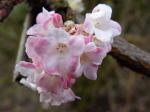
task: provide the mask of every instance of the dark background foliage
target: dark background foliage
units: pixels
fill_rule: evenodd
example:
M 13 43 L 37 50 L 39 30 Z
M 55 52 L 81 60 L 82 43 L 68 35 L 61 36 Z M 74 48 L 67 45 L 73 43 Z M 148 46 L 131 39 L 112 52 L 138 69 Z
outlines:
M 49 110 L 43 110 L 38 100 L 38 95 L 34 92 L 25 87 L 21 86 L 16 83 L 12 82 L 13 73 L 12 73 L 14 66 L 19 43 L 21 33 L 24 19 L 26 14 L 29 10 L 29 7 L 25 4 L 19 4 L 14 10 L 4 23 L 0 23 L 0 92 L 0 112 L 150 112 L 150 79 L 132 71 L 117 64 L 117 63 L 111 56 L 107 56 L 103 62 L 103 64 L 100 68 L 98 74 L 98 79 L 95 81 L 91 81 L 85 78 L 86 77 L 81 77 L 73 88 L 76 94 L 82 97 L 82 100 L 78 100 L 74 102 L 63 105 L 59 107 L 50 107 Z M 97 3 L 106 3 L 112 6 L 113 10 L 113 19 L 119 22 L 123 28 L 122 38 L 126 38 L 130 42 L 149 52 L 150 52 L 149 41 L 150 43 L 150 1 L 148 0 L 83 0 L 85 6 L 88 13 Z

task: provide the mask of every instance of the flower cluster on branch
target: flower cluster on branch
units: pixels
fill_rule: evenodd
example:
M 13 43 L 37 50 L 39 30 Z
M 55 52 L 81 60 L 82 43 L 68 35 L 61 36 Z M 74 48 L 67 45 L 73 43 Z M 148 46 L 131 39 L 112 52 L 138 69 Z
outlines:
M 70 21 L 63 23 L 62 16 L 54 11 L 49 12 L 43 8 L 43 11 L 37 15 L 36 24 L 30 28 L 27 32 L 28 37 L 26 43 L 25 48 L 26 46 L 26 52 L 29 58 L 31 58 L 32 62 L 27 62 L 23 61 L 19 62 L 16 66 L 16 72 L 18 72 L 25 77 L 19 82 L 36 91 L 40 94 L 40 101 L 44 106 L 55 105 L 60 105 L 67 102 L 76 100 L 81 98 L 75 95 L 71 88 L 77 79 L 83 74 L 87 78 L 92 80 L 96 80 L 97 76 L 97 72 L 99 65 L 101 65 L 102 61 L 107 54 L 111 50 L 111 46 L 113 42 L 113 37 L 120 35 L 121 31 L 121 28 L 119 24 L 111 19 L 112 9 L 107 5 L 103 4 L 99 4 L 93 9 L 92 13 L 87 13 L 83 24 L 75 24 L 74 22 Z

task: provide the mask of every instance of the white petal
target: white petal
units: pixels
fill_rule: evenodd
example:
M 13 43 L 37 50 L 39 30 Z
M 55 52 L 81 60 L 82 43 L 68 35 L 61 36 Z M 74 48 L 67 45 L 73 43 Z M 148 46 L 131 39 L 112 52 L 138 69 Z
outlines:
M 86 65 L 84 69 L 84 73 L 85 77 L 86 77 L 91 80 L 96 80 L 97 78 L 97 74 L 98 66 L 96 65 L 95 65 L 90 64 Z
M 72 37 L 71 38 L 69 44 L 70 44 L 69 48 L 70 48 L 72 54 L 78 56 L 82 53 L 83 53 L 84 48 L 85 46 L 84 37 L 81 35 L 76 35 Z
M 16 65 L 15 70 L 16 74 L 18 72 L 22 75 L 26 77 L 34 74 L 36 70 L 33 64 L 31 63 L 26 62 L 22 61 L 17 64 Z
M 120 24 L 112 20 L 111 20 L 109 24 L 109 25 L 113 32 L 113 37 L 117 36 L 121 34 L 121 29 L 122 31 Z
M 83 66 L 79 63 L 76 69 L 75 73 L 75 77 L 78 78 L 83 74 Z
M 44 14 L 45 12 L 45 14 L 48 13 L 48 9 L 47 11 L 43 6 L 42 10 Z
M 24 85 L 29 88 L 30 88 L 35 91 L 37 90 L 37 88 L 36 84 L 30 82 L 23 78 L 23 79 L 20 80 L 20 83 Z
M 111 42 L 112 40 L 113 33 L 110 29 L 108 30 L 102 30 L 95 28 L 95 34 L 96 38 L 103 42 Z
M 87 44 L 85 48 L 84 52 L 89 52 L 93 51 L 97 48 L 94 42 L 91 42 Z
M 86 14 L 86 17 L 84 23 L 84 28 L 85 32 L 90 33 L 88 34 L 93 34 L 94 32 L 94 24 L 92 20 L 89 16 L 91 14 Z
M 100 22 L 105 22 L 109 21 L 111 17 L 112 11 L 111 7 L 105 4 L 99 4 L 93 9 L 92 13 L 94 14 L 95 13 L 96 14 L 95 17 L 97 16 L 98 17 Z M 99 14 L 98 15 L 98 13 L 99 13 Z
M 47 36 L 48 33 L 47 30 L 45 30 L 43 26 L 40 24 L 36 24 L 34 25 L 27 30 L 27 35 L 41 36 Z
M 69 37 L 69 35 L 66 31 L 61 28 L 54 28 L 50 30 L 49 33 L 49 37 L 54 37 L 57 42 L 59 43 L 63 43 L 67 41 L 68 41 Z

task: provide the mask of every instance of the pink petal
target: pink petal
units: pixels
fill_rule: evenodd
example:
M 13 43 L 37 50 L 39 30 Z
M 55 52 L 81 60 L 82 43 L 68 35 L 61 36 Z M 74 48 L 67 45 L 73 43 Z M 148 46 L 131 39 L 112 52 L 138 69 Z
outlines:
M 78 77 L 82 76 L 84 68 L 85 67 L 80 64 L 82 63 L 79 63 L 76 69 L 75 73 L 74 77 L 75 75 L 75 78 L 80 78 Z
M 69 43 L 70 46 L 69 47 L 71 51 L 72 54 L 76 56 L 78 56 L 83 52 L 85 44 L 84 41 L 84 37 L 81 35 L 74 35 L 76 36 L 72 36 Z
M 16 63 L 15 72 L 19 72 L 21 75 L 25 76 L 29 76 L 34 74 L 36 70 L 35 71 L 35 66 L 31 63 L 23 61 L 20 61 L 17 65 Z
M 74 101 L 76 99 L 74 98 L 80 99 L 80 97 L 75 96 L 74 92 L 69 88 L 70 89 L 65 90 L 64 93 L 64 101 L 65 103 L 69 101 Z
M 62 86 L 66 89 L 71 88 L 69 87 L 73 87 L 72 86 L 75 82 L 76 81 L 74 77 L 73 76 L 68 74 L 66 79 L 65 77 L 63 78 L 62 79 L 64 83 L 63 82 L 64 85 Z
M 47 56 L 41 60 L 43 60 L 43 67 L 45 71 L 45 72 L 49 74 L 57 71 L 58 73 L 59 69 L 58 71 L 58 63 L 59 65 L 58 61 L 59 63 L 58 56 L 54 55 L 49 55 L 48 57 L 48 54 L 46 54 Z
M 43 59 L 48 51 L 47 50 L 49 49 L 47 49 L 49 45 L 49 43 L 48 39 L 43 37 L 44 38 L 38 37 L 30 37 L 27 39 L 26 46 L 26 52 L 30 59 L 31 57 L 32 61 L 37 65 L 35 66 L 41 66 L 42 62 L 42 57 Z
M 47 21 L 51 19 L 51 15 L 55 12 L 53 11 L 49 12 L 44 8 L 43 7 L 43 12 L 42 12 L 37 15 L 36 22 L 39 24 L 43 24 Z
M 89 56 L 89 60 L 92 64 L 99 65 L 100 65 L 105 57 L 106 57 L 107 53 L 111 50 L 111 44 L 110 43 L 106 43 L 108 44 L 104 44 L 102 47 L 98 48 L 100 47 L 96 47 L 96 48 L 92 50 L 92 48 L 90 51 L 90 48 L 88 53 L 87 51 L 88 58 Z
M 66 103 L 70 101 L 74 101 L 76 97 L 78 99 L 80 98 L 76 96 L 75 95 L 71 89 L 69 88 L 70 89 L 65 89 L 62 91 L 58 91 L 58 92 L 54 94 L 50 92 L 41 91 L 40 94 L 40 102 L 44 104 L 44 106 L 48 107 L 50 105 L 54 106 L 58 106 L 64 103 Z
M 90 64 L 89 64 L 85 66 L 84 69 L 84 73 L 85 77 L 91 80 L 96 80 L 97 79 L 97 75 L 98 65 Z
M 69 69 L 70 69 L 69 72 L 70 70 L 69 74 L 75 78 L 77 78 L 81 76 L 82 74 L 79 70 L 80 66 L 80 62 L 79 57 L 73 57 L 71 61 Z
M 85 37 L 84 38 L 85 44 L 87 44 L 91 42 L 92 42 L 92 36 L 87 36 Z
M 28 35 L 39 36 L 43 36 L 47 35 L 47 33 L 43 26 L 41 24 L 37 24 L 35 25 L 34 25 L 28 29 L 27 34 Z
M 59 77 L 59 73 L 58 75 L 56 74 L 52 75 L 54 74 L 42 74 L 42 78 L 41 76 L 37 83 L 39 87 L 43 88 L 44 90 L 52 92 L 52 93 L 57 91 L 58 88 L 62 87 L 63 84 L 61 83 L 63 83 L 60 76 Z
M 87 33 L 92 34 L 94 33 L 94 26 L 93 22 L 89 16 L 89 14 L 86 14 L 86 17 L 84 23 L 84 29 Z
M 50 105 L 56 105 L 57 106 L 63 103 L 67 103 L 68 102 L 73 101 L 77 98 L 79 97 L 76 97 L 72 90 L 69 88 L 70 89 L 65 89 L 63 92 L 55 94 L 53 97 L 53 99 L 50 103 L 52 104 Z
M 69 33 L 64 30 L 65 29 L 59 28 L 55 28 L 50 32 L 50 36 L 54 37 L 56 42 L 59 43 L 67 43 L 70 38 L 70 37 Z
M 32 90 L 36 90 L 37 88 L 36 83 L 35 85 L 36 79 L 36 75 L 37 77 L 38 72 L 33 64 L 28 62 L 26 62 L 22 61 L 18 63 L 15 68 L 15 72 L 19 73 L 27 78 L 22 78 L 20 81 L 20 83 L 32 89 Z
M 52 15 L 52 20 L 55 27 L 58 28 L 63 26 L 63 22 L 62 17 L 60 14 L 55 13 L 53 14 Z
M 84 52 L 89 52 L 94 51 L 97 47 L 94 42 L 89 42 L 86 46 Z
M 98 65 L 100 65 L 103 59 L 102 56 L 104 57 L 102 54 L 104 53 L 102 49 L 102 48 L 97 47 L 93 42 L 91 42 L 87 44 L 85 49 L 84 52 L 87 58 L 88 58 L 86 63 L 92 63 Z

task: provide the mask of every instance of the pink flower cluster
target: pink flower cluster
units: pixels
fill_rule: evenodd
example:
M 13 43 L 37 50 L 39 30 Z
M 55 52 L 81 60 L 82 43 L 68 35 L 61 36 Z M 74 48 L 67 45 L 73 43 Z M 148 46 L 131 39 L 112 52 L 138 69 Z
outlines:
M 93 80 L 96 80 L 98 67 L 102 62 L 104 58 L 111 49 L 111 45 L 113 41 L 113 37 L 119 35 L 121 32 L 121 28 L 119 24 L 111 19 L 111 15 L 112 11 L 110 7 L 104 4 L 100 4 L 95 7 L 91 13 L 86 14 L 86 16 L 84 24 L 75 24 L 69 21 L 63 24 L 62 16 L 57 13 L 53 11 L 49 12 L 43 8 L 43 12 L 39 13 L 36 19 L 36 24 L 30 28 L 27 32 L 28 38 L 26 42 L 26 52 L 28 56 L 32 61 L 31 63 L 23 61 L 19 62 L 16 66 L 16 71 L 23 75 L 25 78 L 21 79 L 20 83 L 21 83 L 30 88 L 36 91 L 40 94 L 40 102 L 44 104 L 44 106 L 53 105 L 59 105 L 66 102 L 75 100 L 76 99 L 81 99 L 75 95 L 71 88 L 75 82 L 77 78 L 79 78 L 83 73 L 86 78 Z

